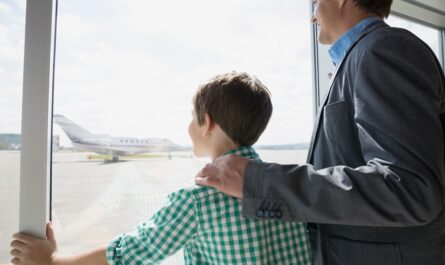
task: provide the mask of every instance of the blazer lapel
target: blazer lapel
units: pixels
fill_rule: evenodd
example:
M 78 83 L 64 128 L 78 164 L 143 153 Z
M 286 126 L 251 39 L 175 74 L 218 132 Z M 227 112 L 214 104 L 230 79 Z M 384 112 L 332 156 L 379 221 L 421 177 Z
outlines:
M 347 51 L 345 55 L 336 68 L 330 80 L 329 85 L 329 90 L 325 94 L 318 108 L 316 121 L 313 132 L 311 138 L 310 145 L 307 157 L 307 163 L 312 163 L 313 159 L 313 153 L 315 146 L 315 141 L 318 135 L 318 131 L 320 126 L 320 122 L 321 116 L 323 112 L 323 109 L 326 104 L 332 89 L 335 80 L 339 71 L 342 67 L 345 60 L 351 51 L 362 38 L 371 32 L 376 29 L 385 26 L 389 26 L 382 21 L 378 21 L 373 23 L 368 26 L 351 46 Z

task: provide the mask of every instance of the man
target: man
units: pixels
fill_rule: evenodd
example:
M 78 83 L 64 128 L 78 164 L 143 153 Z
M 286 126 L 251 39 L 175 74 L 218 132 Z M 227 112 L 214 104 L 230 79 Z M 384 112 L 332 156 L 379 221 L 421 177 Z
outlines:
M 346 264 L 351 265 L 386 264 L 445 264 L 445 213 L 444 206 L 445 192 L 444 143 L 445 99 L 444 88 L 445 80 L 441 67 L 434 54 L 426 44 L 406 30 L 388 27 L 381 19 L 388 16 L 392 0 L 316 0 L 312 20 L 319 28 L 318 40 L 322 44 L 333 44 L 329 53 L 336 67 L 331 80 L 330 91 L 322 101 L 311 142 L 306 165 L 283 165 L 260 163 L 236 156 L 223 157 L 206 166 L 196 177 L 197 184 L 212 186 L 232 196 L 243 198 L 243 213 L 246 217 L 269 218 L 307 222 L 311 240 L 314 264 Z

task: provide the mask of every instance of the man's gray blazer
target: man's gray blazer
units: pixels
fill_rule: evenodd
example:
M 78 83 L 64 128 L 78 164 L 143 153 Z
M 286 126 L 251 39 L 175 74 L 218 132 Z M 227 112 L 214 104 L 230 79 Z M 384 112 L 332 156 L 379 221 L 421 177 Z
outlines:
M 382 265 L 405 264 L 445 264 L 445 215 L 444 204 L 445 188 L 444 145 L 445 81 L 441 67 L 432 51 L 422 41 L 406 30 L 388 27 L 382 20 L 368 26 L 362 35 L 350 49 L 333 77 L 329 93 L 322 103 L 316 123 L 306 165 L 283 165 L 249 162 L 245 175 L 243 209 L 245 216 L 307 222 L 312 245 L 315 264 Z

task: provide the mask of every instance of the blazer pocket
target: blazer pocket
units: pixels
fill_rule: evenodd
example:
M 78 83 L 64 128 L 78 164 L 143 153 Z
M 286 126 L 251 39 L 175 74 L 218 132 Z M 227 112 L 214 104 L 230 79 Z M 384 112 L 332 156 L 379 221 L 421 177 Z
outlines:
M 327 264 L 332 265 L 378 265 L 382 264 L 387 265 L 403 265 L 399 245 L 394 243 L 384 243 L 370 242 L 356 241 L 335 237 L 330 237 L 326 239 L 327 241 Z
M 347 113 L 346 112 L 346 104 L 344 100 L 338 101 L 324 106 L 323 113 L 323 126 L 327 137 L 334 145 L 340 135 L 341 129 L 346 118 Z

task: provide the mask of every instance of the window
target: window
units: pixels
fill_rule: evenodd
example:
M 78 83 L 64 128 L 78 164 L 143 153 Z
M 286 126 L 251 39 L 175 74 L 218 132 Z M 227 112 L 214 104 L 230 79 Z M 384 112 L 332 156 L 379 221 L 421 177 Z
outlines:
M 264 161 L 284 163 L 304 163 L 313 122 L 312 110 L 317 105 L 312 103 L 310 14 L 309 3 L 302 1 L 281 1 L 263 0 L 254 2 L 243 0 L 234 1 L 196 0 L 186 1 L 172 0 L 152 2 L 137 0 L 101 0 L 88 2 L 60 0 L 55 83 L 55 114 L 65 115 L 80 134 L 89 141 L 89 145 L 76 145 L 74 140 L 69 138 L 60 125 L 55 125 L 53 139 L 57 139 L 61 148 L 54 148 L 52 168 L 53 190 L 52 199 L 52 215 L 61 253 L 73 253 L 108 241 L 117 234 L 131 230 L 139 222 L 145 220 L 162 204 L 167 193 L 183 186 L 193 183 L 193 175 L 209 160 L 193 158 L 186 128 L 190 119 L 191 98 L 198 85 L 214 75 L 233 70 L 246 71 L 259 77 L 272 93 L 274 112 L 271 122 L 256 146 Z M 0 114 L 0 134 L 20 132 L 21 93 L 25 0 L 5 0 L 0 3 Z M 10 234 L 18 230 L 18 179 L 20 154 L 13 150 L 1 150 L 0 155 L 0 199 L 7 202 L 0 206 L 0 225 L 0 263 L 8 262 Z M 108 136 L 150 137 L 148 141 L 152 147 L 163 147 L 141 155 L 125 156 L 118 150 L 114 152 L 106 148 L 114 140 Z M 315 85 L 317 103 L 320 98 L 319 88 L 327 88 L 328 74 L 332 69 L 326 46 L 314 45 L 317 52 Z M 409 28 L 427 42 L 439 54 L 438 29 L 391 17 L 387 23 Z M 164 263 L 171 264 L 182 264 L 182 257 L 179 253 Z M 16 148 L 13 136 L 2 148 Z M 52 0 L 31 1 L 35 6 Z M 178 151 L 158 145 L 179 146 Z M 136 138 L 125 138 L 124 142 L 128 145 Z
M 92 153 L 93 149 L 75 147 L 60 125 L 55 125 L 54 134 L 60 136 L 60 144 L 69 151 L 53 153 L 53 216 L 61 253 L 71 253 L 106 242 L 120 233 L 131 231 L 140 222 L 145 220 L 162 205 L 168 193 L 184 186 L 192 184 L 195 174 L 209 160 L 192 158 L 192 149 L 187 130 L 189 122 L 192 96 L 199 85 L 215 75 L 235 70 L 244 71 L 257 76 L 271 91 L 274 110 L 269 126 L 256 146 L 263 160 L 284 163 L 304 163 L 313 125 L 312 114 L 312 98 L 310 30 L 310 5 L 304 1 L 281 1 L 265 0 L 257 2 L 233 0 L 225 1 L 205 0 L 133 1 L 94 1 L 85 6 L 84 2 L 59 0 L 54 109 L 55 113 L 64 116 L 90 133 L 154 139 L 152 152 L 134 155 L 110 154 L 100 156 Z M 183 259 L 180 252 L 165 264 L 181 264 Z M 111 162 L 115 155 L 122 162 Z
M 392 26 L 406 29 L 412 32 L 430 46 L 430 47 L 434 52 L 436 54 L 437 58 L 441 58 L 440 53 L 440 30 L 437 28 L 406 19 L 396 15 L 390 15 L 386 21 L 386 23 Z
M 441 60 L 440 43 L 440 37 L 441 31 L 437 28 L 409 20 L 396 15 L 391 14 L 385 22 L 391 26 L 403 28 L 409 30 L 421 39 L 427 44 L 428 44 L 439 59 L 439 61 L 443 64 Z M 318 106 L 320 105 L 320 101 L 327 92 L 329 87 L 329 74 L 335 70 L 328 52 L 330 45 L 326 45 L 316 44 L 315 46 L 318 51 L 318 75 L 316 79 L 319 84 L 319 88 L 316 92 L 316 101 Z
M 21 127 L 23 64 L 24 45 L 25 7 L 24 2 L 18 1 L 0 1 L 0 8 L 0 115 L 0 209 L 0 265 L 10 261 L 9 250 L 9 246 L 12 234 L 18 231 L 19 205 L 20 161 L 20 149 L 21 141 L 20 137 Z

